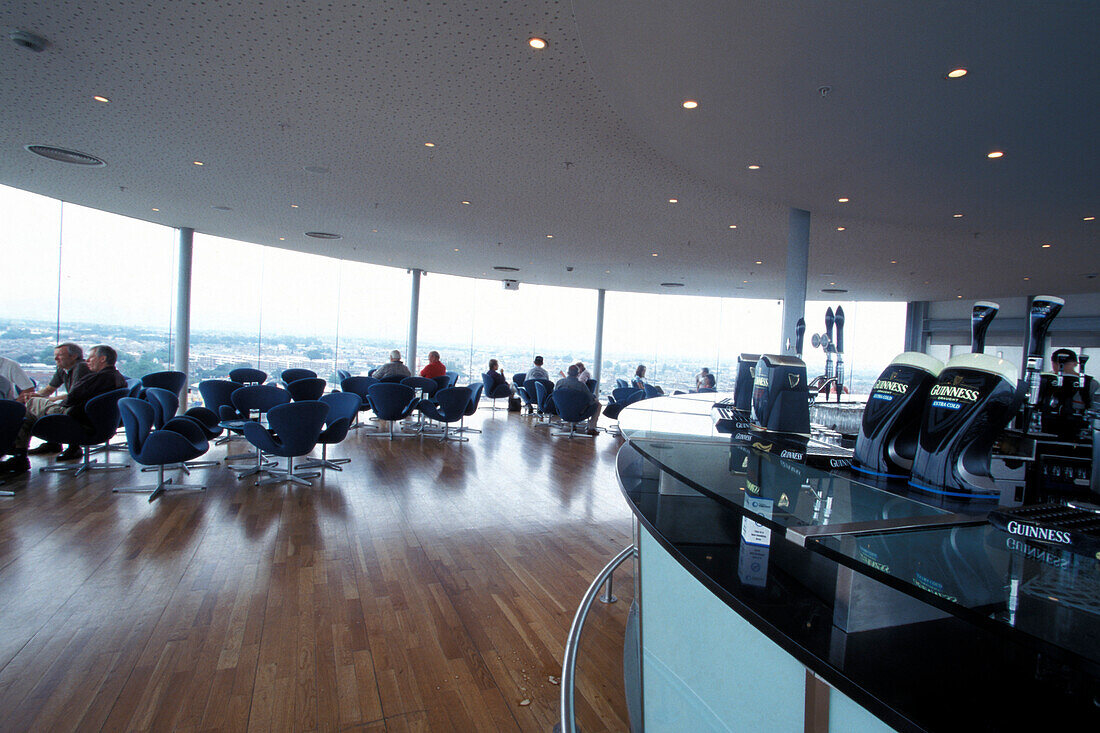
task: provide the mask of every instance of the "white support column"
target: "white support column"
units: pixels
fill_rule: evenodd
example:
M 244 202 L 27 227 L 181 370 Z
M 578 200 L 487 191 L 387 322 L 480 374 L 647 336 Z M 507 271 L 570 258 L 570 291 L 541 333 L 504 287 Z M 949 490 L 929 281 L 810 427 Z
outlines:
M 415 374 L 416 372 L 417 342 L 420 282 L 423 271 L 415 268 L 410 270 L 412 276 L 411 285 L 411 294 L 409 320 L 408 344 L 405 362 L 409 369 Z
M 795 330 L 798 319 L 805 317 L 810 221 L 810 212 L 792 207 L 789 213 L 788 245 L 787 252 L 785 294 L 783 302 L 782 329 L 780 336 L 780 353 L 795 355 Z
M 188 387 L 190 383 L 189 362 L 191 287 L 192 273 L 193 245 L 194 228 L 180 227 L 177 231 L 177 243 L 178 257 L 175 319 L 174 362 L 177 370 L 187 374 L 179 408 L 181 413 L 188 408 Z
M 599 289 L 597 302 L 595 340 L 594 351 L 594 363 L 592 371 L 592 378 L 600 385 L 602 369 L 602 348 L 606 289 Z

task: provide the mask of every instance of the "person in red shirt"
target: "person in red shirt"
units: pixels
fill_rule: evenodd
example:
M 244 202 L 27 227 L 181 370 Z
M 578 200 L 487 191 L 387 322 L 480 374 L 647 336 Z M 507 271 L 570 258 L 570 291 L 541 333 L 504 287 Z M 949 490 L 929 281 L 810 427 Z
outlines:
M 434 350 L 429 352 L 428 357 L 428 362 L 420 371 L 420 376 L 432 379 L 445 375 L 447 370 L 445 365 L 440 360 L 440 353 Z

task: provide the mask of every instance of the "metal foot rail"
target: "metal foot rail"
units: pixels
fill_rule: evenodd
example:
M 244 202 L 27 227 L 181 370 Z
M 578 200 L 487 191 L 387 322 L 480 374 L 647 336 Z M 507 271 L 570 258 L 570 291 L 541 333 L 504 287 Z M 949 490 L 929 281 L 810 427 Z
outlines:
M 616 569 L 627 559 L 637 555 L 637 550 L 633 545 L 623 550 L 604 567 L 592 582 L 582 599 L 571 625 L 566 642 L 562 669 L 560 702 L 561 714 L 560 729 L 562 733 L 576 733 L 574 690 L 575 670 L 580 637 L 588 612 L 602 585 L 610 579 Z

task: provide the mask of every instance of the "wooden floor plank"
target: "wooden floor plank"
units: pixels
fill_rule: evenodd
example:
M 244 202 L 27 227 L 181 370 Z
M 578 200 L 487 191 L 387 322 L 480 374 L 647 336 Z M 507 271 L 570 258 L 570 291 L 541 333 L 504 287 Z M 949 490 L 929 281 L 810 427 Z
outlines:
M 469 422 L 485 431 L 465 444 L 371 438 L 361 430 L 329 452 L 353 461 L 308 487 L 258 487 L 221 466 L 197 471 L 184 481 L 207 483 L 206 493 L 168 495 L 149 505 L 145 496 L 112 494 L 112 487 L 145 482 L 136 470 L 71 477 L 33 473 L 16 496 L 0 501 L 0 703 L 6 728 L 52 730 L 210 730 L 545 731 L 556 723 L 563 644 L 577 604 L 591 579 L 631 538 L 631 520 L 612 473 L 619 440 L 603 434 L 594 441 L 558 439 L 523 415 L 484 411 Z M 628 728 L 622 689 L 621 643 L 634 572 L 626 565 L 615 577 L 620 604 L 594 607 L 580 655 L 579 723 L 587 732 Z M 210 451 L 213 458 L 225 457 L 225 446 Z

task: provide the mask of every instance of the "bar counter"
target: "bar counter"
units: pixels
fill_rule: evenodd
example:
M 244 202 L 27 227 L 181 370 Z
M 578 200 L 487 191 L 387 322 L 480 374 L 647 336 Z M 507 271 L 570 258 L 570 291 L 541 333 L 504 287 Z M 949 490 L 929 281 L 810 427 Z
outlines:
M 1100 730 L 1100 560 L 1014 539 L 989 525 L 982 511 L 966 505 L 934 505 L 923 495 L 900 495 L 841 473 L 824 472 L 736 444 L 714 428 L 710 406 L 724 394 L 704 394 L 648 399 L 623 410 L 619 422 L 627 441 L 618 454 L 618 479 L 637 523 L 639 632 L 626 642 L 641 649 L 641 712 L 647 730 L 925 731 Z

